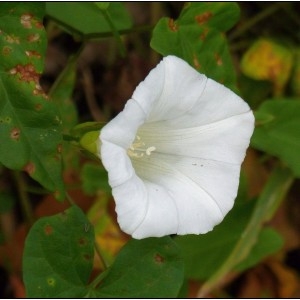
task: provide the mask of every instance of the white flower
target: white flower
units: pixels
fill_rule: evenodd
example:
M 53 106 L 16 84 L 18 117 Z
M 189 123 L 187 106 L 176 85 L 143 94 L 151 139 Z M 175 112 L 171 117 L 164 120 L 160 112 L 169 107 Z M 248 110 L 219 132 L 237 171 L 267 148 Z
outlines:
M 149 237 L 159 237 L 171 234 L 197 234 L 209 232 L 216 224 L 220 223 L 233 205 L 237 192 L 239 181 L 240 167 L 254 129 L 254 116 L 248 105 L 239 97 L 227 88 L 199 73 L 182 60 L 174 56 L 168 56 L 161 61 L 138 86 L 122 112 L 118 115 L 103 128 L 100 135 L 101 158 L 109 176 L 109 181 L 116 204 L 116 211 L 118 215 L 118 222 L 122 230 L 137 239 Z

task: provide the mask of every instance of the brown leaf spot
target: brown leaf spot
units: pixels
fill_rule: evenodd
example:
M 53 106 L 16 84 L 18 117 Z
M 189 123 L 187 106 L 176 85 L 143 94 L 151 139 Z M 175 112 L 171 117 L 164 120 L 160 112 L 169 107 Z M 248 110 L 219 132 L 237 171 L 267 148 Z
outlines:
M 171 31 L 175 32 L 178 31 L 178 26 L 175 22 L 174 19 L 170 18 L 169 17 L 168 26 L 169 27 Z
M 92 255 L 86 254 L 83 255 L 84 260 L 89 261 L 90 261 L 92 257 L 90 256 Z
M 58 144 L 57 148 L 57 152 L 60 153 L 62 152 L 62 144 Z
M 9 70 L 9 74 L 14 75 L 18 72 L 17 71 L 16 68 L 11 68 L 13 69 Z
M 15 128 L 12 129 L 10 135 L 11 139 L 15 140 L 19 140 L 20 136 L 20 129 L 15 127 Z
M 8 43 L 13 44 L 13 43 L 20 44 L 20 38 L 15 36 L 16 35 L 7 35 L 5 39 Z
M 33 95 L 40 95 L 44 97 L 46 99 L 48 99 L 48 97 L 43 90 L 39 83 L 37 82 L 35 85 L 35 89 L 33 91 Z
M 34 66 L 31 64 L 22 65 L 18 64 L 15 68 L 12 69 L 8 72 L 12 75 L 14 75 L 18 74 L 21 81 L 30 82 L 32 81 L 36 83 L 36 85 L 39 84 L 39 75 L 36 71 Z
M 35 109 L 36 111 L 40 111 L 42 108 L 42 104 L 38 103 L 36 104 L 35 105 Z
M 52 234 L 53 233 L 53 229 L 51 225 L 47 224 L 44 228 L 44 233 L 48 236 Z
M 25 51 L 25 54 L 29 57 L 34 57 L 38 59 L 42 58 L 41 57 L 41 54 L 36 51 Z
M 12 48 L 8 46 L 4 46 L 2 49 L 2 54 L 5 56 L 9 55 L 12 51 Z
M 154 259 L 155 263 L 160 264 L 164 263 L 164 258 L 159 254 L 155 254 Z
M 35 25 L 36 28 L 39 29 L 43 29 L 44 28 L 43 23 L 39 22 L 36 22 Z
M 83 246 L 87 245 L 87 240 L 83 237 L 82 237 L 78 240 L 78 244 L 81 246 Z
M 38 95 L 43 96 L 43 99 L 44 97 L 47 101 L 49 98 L 45 93 L 43 90 L 35 89 L 33 91 L 33 95 L 38 96 Z
M 214 55 L 215 59 L 215 60 L 218 66 L 224 65 L 223 64 L 223 62 L 219 54 L 217 53 Z
M 200 38 L 203 42 L 206 38 L 208 31 L 209 31 L 208 28 L 205 28 L 201 34 L 200 37 Z
M 208 21 L 212 16 L 213 15 L 212 12 L 206 11 L 208 12 L 205 12 L 199 15 L 195 16 L 195 18 L 196 22 L 200 25 L 202 25 Z
M 31 162 L 30 162 L 26 164 L 23 169 L 25 171 L 30 175 L 32 175 L 35 171 L 35 164 Z
M 28 29 L 32 28 L 31 22 L 32 20 L 32 15 L 28 13 L 24 13 L 26 14 L 21 15 L 20 21 L 23 27 Z
M 27 37 L 28 42 L 32 42 L 30 43 L 36 42 L 40 40 L 40 35 L 37 33 L 33 34 L 32 34 Z

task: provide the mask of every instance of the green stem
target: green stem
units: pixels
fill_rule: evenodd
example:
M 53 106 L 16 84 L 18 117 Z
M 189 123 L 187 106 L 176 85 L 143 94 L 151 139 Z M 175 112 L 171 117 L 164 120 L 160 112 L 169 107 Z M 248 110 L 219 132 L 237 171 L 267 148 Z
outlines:
M 17 187 L 18 191 L 18 193 L 22 209 L 24 215 L 26 220 L 30 226 L 33 225 L 34 221 L 35 221 L 32 209 L 29 198 L 27 192 L 26 193 L 27 188 L 23 175 L 20 171 L 14 171 L 13 174 Z
M 273 172 L 258 199 L 251 217 L 240 238 L 228 257 L 209 279 L 203 284 L 196 297 L 202 298 L 208 295 L 216 287 L 221 284 L 227 274 L 231 271 L 242 261 L 248 256 L 256 242 L 260 231 L 265 223 L 269 221 L 277 209 L 279 205 L 287 195 L 294 180 L 294 177 L 288 169 L 282 169 L 278 167 Z
M 70 195 L 66 192 L 66 198 L 72 207 L 73 205 L 74 207 L 75 203 Z
M 154 27 L 154 25 L 142 25 L 140 26 L 136 26 L 129 29 L 119 30 L 118 33 L 120 35 L 132 34 L 146 32 L 152 31 Z M 97 40 L 103 38 L 107 38 L 112 37 L 114 36 L 112 32 L 107 32 L 105 33 L 90 33 L 85 35 L 84 38 L 86 40 Z
M 107 274 L 108 270 L 104 270 L 106 271 L 101 272 L 91 283 L 89 286 L 90 288 L 95 289 Z
M 126 49 L 124 45 L 120 35 L 113 22 L 107 10 L 102 10 L 102 9 L 100 10 L 103 15 L 105 19 L 108 23 L 112 31 L 114 37 L 119 47 L 122 58 L 126 56 Z
M 63 140 L 66 141 L 70 142 L 72 141 L 79 142 L 79 138 L 77 137 L 71 136 L 73 135 L 63 134 Z
M 50 98 L 55 90 L 56 90 L 57 86 L 58 85 L 59 85 L 62 79 L 63 78 L 64 78 L 66 73 L 69 72 L 69 68 L 75 63 L 82 52 L 85 46 L 85 43 L 82 43 L 80 47 L 76 53 L 70 57 L 70 58 L 67 65 L 62 72 L 61 72 L 56 80 L 52 86 L 48 94 Z
M 114 32 L 104 32 L 100 33 L 96 32 L 93 33 L 83 34 L 79 31 L 60 20 L 55 18 L 51 16 L 48 16 L 51 20 L 65 28 L 81 41 L 94 40 L 95 40 L 112 37 L 114 36 Z M 153 25 L 140 25 L 127 29 L 119 30 L 118 33 L 120 35 L 142 32 L 152 31 L 154 27 Z
M 253 18 L 249 19 L 239 27 L 237 27 L 235 31 L 230 35 L 229 36 L 229 41 L 231 41 L 235 39 L 241 35 L 250 28 L 264 19 L 268 17 L 277 11 L 277 10 L 282 9 L 283 5 L 285 5 L 285 3 L 279 2 L 273 5 L 269 5 L 262 11 L 254 16 Z

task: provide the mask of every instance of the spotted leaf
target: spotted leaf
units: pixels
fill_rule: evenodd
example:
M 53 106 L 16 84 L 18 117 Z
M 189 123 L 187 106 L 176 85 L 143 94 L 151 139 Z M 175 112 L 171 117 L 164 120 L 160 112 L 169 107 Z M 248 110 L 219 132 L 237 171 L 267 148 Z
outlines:
M 61 156 L 60 152 L 62 139 L 61 128 L 61 121 L 57 107 L 44 92 L 39 83 L 40 76 L 43 70 L 47 39 L 42 20 L 44 13 L 44 4 L 26 3 L 7 3 L 1 3 L 0 22 L 0 136 L 1 141 L 0 156 L 0 162 L 8 168 L 16 170 L 23 170 L 49 190 L 55 192 L 58 197 L 64 197 L 64 190 L 61 173 Z

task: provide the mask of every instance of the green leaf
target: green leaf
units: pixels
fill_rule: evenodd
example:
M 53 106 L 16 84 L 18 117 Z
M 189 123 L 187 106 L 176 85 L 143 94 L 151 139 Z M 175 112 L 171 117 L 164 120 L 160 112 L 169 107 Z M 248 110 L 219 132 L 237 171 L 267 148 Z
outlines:
M 177 246 L 170 237 L 165 237 L 161 238 L 151 238 L 140 240 L 130 240 L 119 253 L 113 265 L 109 270 L 107 275 L 103 280 L 99 288 L 96 293 L 97 297 L 111 298 L 173 298 L 177 296 L 183 283 L 184 276 L 183 263 L 179 256 L 179 250 Z
M 268 98 L 271 93 L 272 89 L 272 85 L 271 82 L 264 80 L 255 80 L 242 74 L 239 74 L 238 82 L 238 86 L 241 94 L 241 97 L 249 104 L 252 109 L 257 109 L 258 106 L 264 101 Z
M 238 21 L 239 15 L 239 8 L 237 4 L 233 3 L 189 3 L 183 10 L 178 19 L 175 21 L 169 18 L 162 18 L 157 24 L 153 31 L 153 35 L 151 41 L 151 47 L 162 55 L 175 55 L 184 59 L 192 66 L 200 72 L 234 90 L 236 78 L 226 39 L 223 32 L 229 29 Z
M 92 164 L 88 163 L 86 163 L 83 167 L 81 174 L 81 176 L 83 187 L 84 192 L 88 194 L 88 195 L 92 195 L 96 193 L 96 192 L 100 190 L 104 191 L 108 193 L 111 193 L 111 188 L 108 183 L 108 176 L 107 172 L 104 168 L 99 165 Z
M 260 107 L 256 114 L 264 115 L 269 117 L 267 122 L 258 123 L 251 140 L 251 146 L 281 159 L 293 172 L 295 176 L 300 177 L 300 155 L 299 157 L 300 149 L 300 101 L 296 99 L 275 99 L 277 100 L 265 101 Z
M 66 30 L 71 33 L 79 35 L 81 37 L 91 35 L 106 36 L 112 32 L 111 26 L 109 24 L 99 8 L 93 2 L 46 2 L 46 14 L 57 22 Z M 123 3 L 117 2 L 111 2 L 105 11 L 108 13 L 113 21 L 115 27 L 118 31 L 131 28 L 132 24 L 131 18 L 125 8 Z
M 29 233 L 26 240 L 23 261 L 23 274 L 27 297 L 32 298 L 80 298 L 87 294 L 88 289 L 87 285 L 92 269 L 94 254 L 94 232 L 92 227 L 82 211 L 78 207 L 74 206 L 64 212 L 54 216 L 41 218 L 34 224 Z
M 234 268 L 240 272 L 245 270 L 257 264 L 263 259 L 279 250 L 283 245 L 284 241 L 280 234 L 271 228 L 264 228 L 259 234 L 257 243 L 253 247 L 247 258 L 237 265 L 237 266 Z
M 42 23 L 44 11 L 44 4 L 38 4 L 27 2 L 12 3 L 7 2 L 1 3 L 0 22 L 1 33 L 0 38 L 0 100 L 0 137 L 1 141 L 0 160 L 3 165 L 11 169 L 27 171 L 31 177 L 51 191 L 55 191 L 57 197 L 64 198 L 64 187 L 61 174 L 61 158 L 60 149 L 62 141 L 61 128 L 59 113 L 55 105 L 45 94 L 39 84 L 39 77 L 43 70 L 47 39 Z

